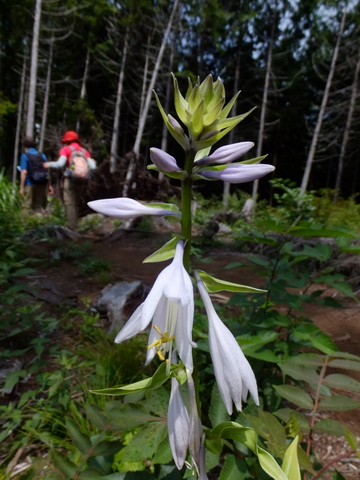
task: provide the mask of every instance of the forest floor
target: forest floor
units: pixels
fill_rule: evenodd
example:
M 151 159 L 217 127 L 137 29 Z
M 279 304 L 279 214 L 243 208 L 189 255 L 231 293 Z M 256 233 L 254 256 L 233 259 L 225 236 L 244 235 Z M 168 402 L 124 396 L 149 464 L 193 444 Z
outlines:
M 71 299 L 79 305 L 92 305 L 105 285 L 106 280 L 113 282 L 140 280 L 146 287 L 151 288 L 158 274 L 170 262 L 156 263 L 141 263 L 145 258 L 163 245 L 171 236 L 169 232 L 157 232 L 123 231 L 119 238 L 110 241 L 106 240 L 109 232 L 103 231 L 91 231 L 78 238 L 77 243 L 81 246 L 85 241 L 92 244 L 93 255 L 108 262 L 111 269 L 107 277 L 98 273 L 84 275 L 80 275 L 74 261 L 69 259 L 49 264 L 36 273 L 45 285 L 51 285 L 65 297 Z M 334 340 L 340 350 L 357 355 L 360 355 L 360 305 L 336 291 L 327 291 L 343 304 L 344 309 L 306 305 L 304 313 L 318 326 Z M 252 268 L 223 269 L 231 262 L 241 260 L 241 253 L 230 244 L 224 243 L 218 248 L 208 247 L 195 262 L 195 266 L 206 271 L 216 277 L 233 282 L 259 287 L 263 286 L 261 278 L 257 276 Z M 315 449 L 320 460 L 324 459 L 328 461 L 334 460 L 350 450 L 345 439 L 324 435 L 316 435 L 314 439 Z M 353 455 L 333 465 L 348 480 L 360 479 L 360 460 Z M 339 412 L 330 416 L 344 423 L 360 439 L 360 409 L 347 412 Z M 130 315 L 134 308 L 144 299 L 136 297 L 125 313 Z M 360 382 L 360 372 L 345 372 Z M 47 243 L 38 243 L 36 248 L 49 249 Z M 331 478 L 330 473 L 322 477 L 326 480 Z M 360 401 L 360 395 L 355 395 L 355 399 Z

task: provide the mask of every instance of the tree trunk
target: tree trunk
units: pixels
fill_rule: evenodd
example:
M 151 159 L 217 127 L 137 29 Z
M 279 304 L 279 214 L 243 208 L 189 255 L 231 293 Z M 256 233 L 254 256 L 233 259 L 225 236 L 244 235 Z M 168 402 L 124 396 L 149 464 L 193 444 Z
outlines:
M 115 108 L 113 129 L 111 146 L 110 155 L 110 172 L 114 173 L 116 167 L 118 144 L 119 129 L 120 117 L 120 112 L 122 95 L 124 80 L 124 75 L 127 56 L 128 48 L 128 29 L 127 27 L 125 38 L 122 55 L 121 67 L 119 77 Z
M 166 86 L 166 93 L 165 106 L 164 104 L 165 111 L 169 111 L 170 106 L 171 88 L 171 77 L 169 74 Z M 168 130 L 165 123 L 163 123 L 162 134 L 161 148 L 163 151 L 167 151 L 168 139 Z M 174 53 L 174 44 L 172 41 L 171 46 L 171 51 L 169 65 L 169 69 L 170 73 L 173 69 Z M 158 178 L 161 182 L 164 178 L 164 173 L 159 172 Z
M 300 195 L 303 195 L 307 189 L 311 170 L 315 155 L 317 145 L 322 125 L 324 115 L 328 100 L 333 77 L 334 76 L 335 68 L 340 46 L 341 38 L 344 30 L 347 11 L 345 6 L 337 39 L 328 76 L 324 93 L 313 136 L 308 156 L 304 173 L 302 180 L 300 191 Z
M 273 40 L 275 28 L 275 18 L 274 20 L 271 37 L 269 45 L 267 63 L 263 94 L 262 101 L 260 121 L 256 153 L 256 157 L 261 156 L 262 152 L 262 148 L 264 135 L 265 123 L 266 112 L 268 100 L 268 96 L 270 80 L 270 74 L 272 66 L 272 58 Z M 259 181 L 258 179 L 253 182 L 252 199 L 256 202 L 258 190 Z
M 81 100 L 85 99 L 86 95 L 86 84 L 88 76 L 90 57 L 90 52 L 88 48 L 87 52 L 85 65 L 80 95 L 80 100 Z M 80 115 L 77 120 L 76 127 L 76 131 L 79 132 L 80 128 Z
M 21 128 L 23 108 L 25 87 L 27 57 L 25 55 L 24 59 L 21 77 L 21 81 L 19 97 L 17 118 L 15 138 L 14 153 L 13 163 L 12 182 L 14 184 L 16 184 L 17 174 L 17 168 L 19 153 L 19 145 Z
M 41 8 L 41 4 L 42 0 L 36 0 L 32 44 L 31 59 L 30 74 L 29 91 L 27 112 L 26 133 L 27 136 L 34 136 L 35 113 L 36 91 L 37 76 L 38 56 L 39 36 L 40 26 Z
M 51 79 L 51 75 L 53 55 L 54 40 L 54 36 L 53 34 L 50 43 L 50 48 L 46 80 L 45 93 L 43 112 L 42 119 L 40 134 L 39 147 L 39 151 L 42 152 L 44 145 L 45 133 L 47 122 L 48 109 L 50 90 Z
M 358 83 L 360 68 L 360 56 L 356 65 L 356 69 L 352 86 L 350 102 L 347 118 L 346 124 L 343 137 L 340 154 L 337 174 L 335 186 L 334 201 L 337 199 L 340 189 L 342 175 L 345 155 L 347 146 L 349 140 L 356 102 L 357 95 L 358 91 Z
M 130 184 L 135 170 L 136 162 L 140 152 L 140 144 L 144 129 L 150 105 L 152 93 L 157 77 L 160 66 L 167 42 L 171 30 L 174 17 L 180 0 L 175 0 L 169 20 L 157 58 L 152 75 L 150 83 L 148 88 L 144 106 L 139 119 L 139 123 L 136 137 L 133 149 L 133 155 L 130 161 L 127 173 L 123 190 L 123 196 L 127 196 Z
M 234 78 L 234 87 L 233 96 L 239 91 L 240 69 L 241 49 L 239 44 L 238 48 L 236 60 L 236 64 Z M 228 207 L 230 192 L 230 183 L 224 181 L 223 196 L 223 211 L 227 211 Z M 237 104 L 235 101 L 231 112 L 231 116 L 237 116 Z M 229 144 L 234 143 L 234 129 L 231 129 L 229 137 Z

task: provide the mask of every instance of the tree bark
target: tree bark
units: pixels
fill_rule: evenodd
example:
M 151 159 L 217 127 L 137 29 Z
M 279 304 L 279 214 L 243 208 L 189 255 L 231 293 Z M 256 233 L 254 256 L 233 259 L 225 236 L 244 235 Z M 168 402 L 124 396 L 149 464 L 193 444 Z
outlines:
M 333 77 L 335 72 L 335 68 L 339 51 L 341 39 L 344 30 L 347 11 L 346 6 L 345 6 L 336 43 L 328 76 L 322 101 L 319 112 L 310 148 L 302 181 L 300 191 L 300 196 L 304 194 L 307 189 L 311 170 L 315 155 L 317 145 L 322 125 L 324 115 L 328 100 Z
M 86 84 L 88 76 L 90 57 L 90 52 L 88 48 L 87 52 L 83 77 L 80 95 L 80 100 L 81 100 L 85 99 L 86 95 Z M 76 128 L 77 133 L 80 129 L 80 115 L 77 120 L 76 127 Z
M 21 81 L 19 97 L 17 118 L 15 138 L 14 153 L 13 163 L 12 182 L 14 184 L 16 184 L 17 174 L 17 168 L 19 153 L 19 147 L 21 127 L 22 119 L 24 98 L 26 74 L 27 58 L 25 54 L 24 58 L 22 72 L 21 77 Z
M 50 48 L 48 64 L 46 81 L 44 102 L 42 120 L 40 133 L 39 148 L 40 153 L 43 151 L 45 135 L 47 121 L 48 109 L 50 90 L 51 79 L 51 75 L 53 59 L 54 37 L 53 34 L 50 43 Z
M 115 108 L 113 129 L 112 136 L 111 148 L 110 153 L 110 172 L 114 174 L 116 167 L 118 144 L 119 129 L 120 119 L 120 112 L 122 95 L 124 80 L 124 75 L 127 56 L 128 48 L 128 27 L 125 35 L 125 39 L 123 48 L 121 65 L 118 84 Z
M 275 17 L 274 19 L 272 33 L 269 45 L 267 63 L 263 94 L 262 101 L 260 121 L 256 153 L 256 157 L 261 156 L 262 152 L 262 148 L 264 135 L 265 123 L 266 111 L 268 102 L 268 98 L 270 79 L 270 74 L 272 66 L 272 58 L 273 40 L 275 28 Z M 252 199 L 256 202 L 258 190 L 259 181 L 258 179 L 253 182 Z
M 174 17 L 180 0 L 175 0 L 169 20 L 157 58 L 147 92 L 143 110 L 139 119 L 139 123 L 134 145 L 133 150 L 134 155 L 132 157 L 129 164 L 124 186 L 123 191 L 123 196 L 127 196 L 130 184 L 135 170 L 136 162 L 140 152 L 140 144 L 143 134 L 152 96 L 152 91 L 155 85 L 158 73 L 169 35 L 171 30 Z
M 166 93 L 165 106 L 164 104 L 165 111 L 169 111 L 170 106 L 171 88 L 171 77 L 169 74 L 166 86 Z M 168 140 L 168 130 L 165 123 L 163 123 L 162 133 L 161 148 L 164 152 L 167 150 Z M 174 44 L 172 41 L 171 46 L 171 51 L 169 63 L 169 69 L 170 73 L 173 69 L 174 53 Z M 158 178 L 161 182 L 164 178 L 164 173 L 159 172 Z
M 31 59 L 30 74 L 29 91 L 27 112 L 26 133 L 27 136 L 34 136 L 35 113 L 36 91 L 37 76 L 38 58 L 39 34 L 40 29 L 41 7 L 42 0 L 36 0 L 32 44 Z
M 348 112 L 347 119 L 342 142 L 340 154 L 337 174 L 335 186 L 334 201 L 337 199 L 340 189 L 342 175 L 345 155 L 350 135 L 351 128 L 353 120 L 358 90 L 358 84 L 360 69 L 360 56 L 357 63 L 351 91 L 351 95 L 349 108 Z
M 234 87 L 233 96 L 239 91 L 240 69 L 241 49 L 239 44 L 236 59 L 236 64 L 234 78 Z M 230 183 L 224 181 L 223 196 L 223 211 L 227 211 L 228 207 L 230 192 Z M 237 103 L 235 102 L 231 111 L 231 116 L 237 116 Z M 234 143 L 234 129 L 231 129 L 229 137 L 229 144 Z

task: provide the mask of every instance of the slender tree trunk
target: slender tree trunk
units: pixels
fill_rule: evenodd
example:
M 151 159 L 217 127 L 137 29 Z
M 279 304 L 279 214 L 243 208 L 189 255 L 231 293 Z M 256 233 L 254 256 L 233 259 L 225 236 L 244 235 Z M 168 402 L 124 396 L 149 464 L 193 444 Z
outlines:
M 83 77 L 80 95 L 80 100 L 84 100 L 86 96 L 86 84 L 88 76 L 89 67 L 90 59 L 90 52 L 88 48 L 87 52 Z M 76 131 L 78 132 L 80 128 L 80 115 L 77 120 L 76 127 Z
M 50 49 L 48 63 L 46 82 L 44 103 L 42 119 L 40 134 L 39 147 L 39 151 L 41 152 L 43 151 L 45 135 L 46 127 L 47 124 L 48 108 L 50 91 L 51 77 L 53 55 L 54 41 L 54 35 L 52 35 L 50 45 Z
M 166 30 L 163 39 L 155 65 L 147 92 L 144 106 L 139 122 L 138 129 L 133 149 L 134 154 L 130 161 L 127 173 L 123 190 L 123 196 L 128 195 L 129 186 L 132 179 L 136 164 L 136 159 L 138 158 L 140 151 L 140 144 L 143 133 L 144 130 L 148 112 L 149 111 L 153 88 L 154 88 L 160 66 L 170 32 L 171 30 L 174 17 L 180 0 L 175 0 Z
M 337 39 L 327 80 L 324 93 L 317 120 L 308 156 L 304 173 L 302 180 L 300 191 L 300 195 L 303 195 L 307 189 L 311 170 L 315 155 L 317 145 L 322 125 L 324 115 L 328 100 L 333 77 L 334 76 L 335 68 L 340 46 L 341 38 L 345 27 L 345 23 L 347 11 L 345 6 Z
M 340 189 L 342 175 L 345 155 L 350 135 L 351 127 L 353 120 L 354 113 L 356 102 L 357 95 L 358 91 L 358 84 L 360 68 L 360 56 L 359 58 L 356 67 L 352 88 L 349 108 L 341 148 L 338 166 L 338 169 L 335 186 L 334 201 L 337 199 Z
M 167 80 L 166 89 L 166 93 L 165 106 L 164 104 L 165 111 L 169 111 L 170 106 L 171 90 L 171 76 L 169 75 Z M 167 151 L 168 139 L 168 130 L 165 123 L 163 123 L 162 134 L 161 148 L 163 151 Z M 172 41 L 171 46 L 171 51 L 169 65 L 169 69 L 170 73 L 173 69 L 174 53 L 174 44 Z M 161 172 L 159 172 L 158 178 L 161 182 L 164 178 L 164 174 Z
M 121 67 L 119 77 L 115 109 L 113 129 L 111 146 L 110 155 L 110 172 L 114 173 L 116 167 L 118 144 L 119 129 L 120 119 L 120 114 L 122 94 L 124 81 L 124 75 L 127 56 L 128 48 L 128 29 L 127 27 L 125 38 L 122 55 Z
M 264 87 L 262 101 L 260 121 L 256 153 L 256 157 L 261 156 L 262 152 L 263 140 L 264 136 L 265 124 L 265 120 L 268 101 L 268 97 L 270 80 L 270 76 L 272 65 L 272 59 L 273 39 L 275 27 L 275 18 L 274 20 L 271 39 L 270 40 L 268 54 Z M 258 190 L 259 180 L 255 180 L 253 184 L 252 197 L 255 202 L 256 202 Z
M 37 74 L 38 58 L 39 34 L 40 28 L 41 6 L 42 0 L 36 0 L 32 44 L 31 59 L 30 74 L 29 91 L 27 112 L 26 135 L 29 136 L 34 136 L 35 113 L 36 91 Z
M 17 120 L 15 138 L 14 153 L 13 164 L 12 181 L 14 185 L 16 183 L 17 175 L 17 168 L 19 153 L 19 145 L 21 128 L 23 109 L 24 98 L 25 86 L 26 73 L 27 59 L 26 55 L 24 58 L 22 71 L 18 107 Z
M 139 114 L 139 119 L 142 115 L 145 103 L 147 87 L 147 82 L 149 66 L 149 60 L 150 56 L 149 51 L 149 47 L 151 43 L 151 38 L 150 36 L 148 37 L 147 46 L 145 60 L 144 70 L 143 75 L 143 79 L 141 92 L 141 96 Z
M 239 44 L 238 48 L 236 60 L 236 64 L 234 78 L 234 87 L 233 96 L 239 91 L 240 69 L 241 49 Z M 224 181 L 223 196 L 223 210 L 226 211 L 228 207 L 230 192 L 230 183 Z M 234 129 L 231 129 L 229 136 L 229 144 L 234 143 Z M 235 102 L 231 112 L 231 116 L 237 116 L 237 103 Z

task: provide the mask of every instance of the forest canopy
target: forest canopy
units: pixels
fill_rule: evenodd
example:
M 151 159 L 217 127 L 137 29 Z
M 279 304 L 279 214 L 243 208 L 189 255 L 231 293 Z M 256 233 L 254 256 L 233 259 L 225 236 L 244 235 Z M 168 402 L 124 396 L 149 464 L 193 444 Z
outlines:
M 113 168 L 122 168 L 126 174 L 128 154 L 133 151 L 140 167 L 146 168 L 150 147 L 165 147 L 174 156 L 180 154 L 172 137 L 167 138 L 152 90 L 156 92 L 166 111 L 175 116 L 169 101 L 173 88 L 170 72 L 174 73 L 182 91 L 186 91 L 188 80 L 204 79 L 209 74 L 223 80 L 229 99 L 241 89 L 233 114 L 240 114 L 257 107 L 222 143 L 254 141 L 257 155 L 268 154 L 267 162 L 276 166 L 275 177 L 290 179 L 304 190 L 339 189 L 343 196 L 355 195 L 359 190 L 359 133 L 360 123 L 359 92 L 360 49 L 359 6 L 354 2 L 305 0 L 275 0 L 207 1 L 153 0 L 128 1 L 98 0 L 91 2 L 68 0 L 56 2 L 48 0 L 0 0 L 0 165 L 14 180 L 24 135 L 34 135 L 41 149 L 53 160 L 57 157 L 61 135 L 68 129 L 77 131 L 99 163 L 109 161 Z M 303 178 L 309 164 L 308 180 Z

